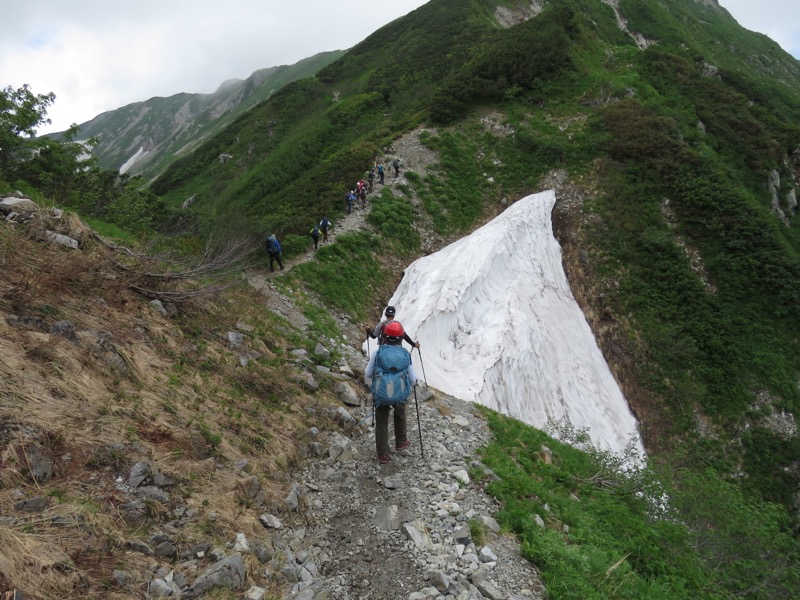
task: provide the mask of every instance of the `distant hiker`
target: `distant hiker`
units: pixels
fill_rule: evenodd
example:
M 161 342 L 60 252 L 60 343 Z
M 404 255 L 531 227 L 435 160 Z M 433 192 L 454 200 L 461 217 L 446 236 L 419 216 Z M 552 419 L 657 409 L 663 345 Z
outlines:
M 364 208 L 366 207 L 367 190 L 365 181 L 362 179 L 357 182 L 357 191 L 358 197 L 361 201 L 361 207 Z
M 319 229 L 322 233 L 322 243 L 328 241 L 328 230 L 331 225 L 326 215 L 319 223 Z
M 284 269 L 281 258 L 282 250 L 280 243 L 276 238 L 275 234 L 271 234 L 265 241 L 266 251 L 269 257 L 270 267 L 270 271 L 274 273 L 274 262 L 276 260 L 281 270 Z
M 389 412 L 393 409 L 393 420 L 396 451 L 402 451 L 410 446 L 410 442 L 407 438 L 406 417 L 406 403 L 416 384 L 417 380 L 409 352 L 401 346 L 405 333 L 401 324 L 395 321 L 386 325 L 382 333 L 383 342 L 371 355 L 365 373 L 365 381 L 373 395 L 376 424 L 375 429 L 378 463 L 385 464 L 390 461 L 389 436 Z
M 314 242 L 314 250 L 316 251 L 318 248 L 319 237 L 320 229 L 318 224 L 315 224 L 312 228 L 310 232 L 310 234 Z
M 375 172 L 375 168 L 374 166 L 370 168 L 368 175 L 368 191 L 372 193 L 374 186 Z
M 384 167 L 383 162 L 379 163 L 377 167 L 377 171 L 379 178 L 379 183 L 383 185 L 384 183 Z
M 395 306 L 387 306 L 384 313 L 387 320 L 382 320 L 373 328 L 366 328 L 366 332 L 368 336 L 374 339 L 378 338 L 378 345 L 383 344 L 383 333 L 388 325 L 393 322 L 398 322 L 394 320 L 396 312 Z M 402 339 L 409 343 L 414 348 L 420 349 L 420 343 L 413 341 L 407 333 L 403 329 Z
M 401 162 L 399 158 L 395 158 L 392 163 L 393 168 L 394 166 L 395 174 L 395 178 L 397 178 L 398 177 L 400 172 Z
M 355 190 L 349 190 L 345 195 L 347 206 L 347 212 L 349 215 L 352 211 L 354 201 L 355 203 L 356 197 Z

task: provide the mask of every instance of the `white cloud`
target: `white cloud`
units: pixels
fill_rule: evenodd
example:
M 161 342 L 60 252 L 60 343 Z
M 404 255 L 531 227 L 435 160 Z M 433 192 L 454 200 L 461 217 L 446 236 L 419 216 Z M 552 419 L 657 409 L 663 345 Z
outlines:
M 425 3 L 421 0 L 394 0 L 390 3 L 347 0 L 336 2 L 317 0 L 296 0 L 285 3 L 238 0 L 217 1 L 207 0 L 144 0 L 128 6 L 96 0 L 65 2 L 58 0 L 39 0 L 3 6 L 4 35 L 0 37 L 0 72 L 5 76 L 0 85 L 18 87 L 28 82 L 34 93 L 56 93 L 56 101 L 47 114 L 54 123 L 40 132 L 65 130 L 72 122 L 82 123 L 105 111 L 156 96 L 168 96 L 179 92 L 210 93 L 223 81 L 234 77 L 245 78 L 257 69 L 296 62 L 319 52 L 350 48 L 383 25 Z
M 796 0 L 762 0 L 758 2 L 751 0 L 719 0 L 719 4 L 725 8 L 737 21 L 741 25 L 747 29 L 765 34 L 796 58 L 800 59 L 800 3 Z

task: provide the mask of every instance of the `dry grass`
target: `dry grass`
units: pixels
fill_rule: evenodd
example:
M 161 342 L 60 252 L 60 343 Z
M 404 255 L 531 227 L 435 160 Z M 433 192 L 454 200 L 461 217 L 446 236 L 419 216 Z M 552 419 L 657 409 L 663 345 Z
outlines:
M 331 400 L 322 394 L 312 397 L 289 380 L 285 355 L 293 347 L 256 292 L 244 288 L 192 299 L 175 318 L 164 318 L 152 309 L 146 299 L 130 290 L 130 273 L 115 269 L 116 253 L 95 241 L 80 222 L 72 218 L 63 221 L 60 232 L 81 239 L 81 250 L 70 250 L 45 240 L 41 225 L 17 229 L 0 222 L 0 514 L 16 518 L 0 528 L 0 590 L 20 588 L 27 598 L 141 598 L 144 582 L 133 579 L 130 590 L 107 588 L 114 568 L 146 574 L 150 559 L 125 549 L 127 540 L 146 538 L 172 517 L 166 508 L 155 507 L 147 523 L 125 523 L 118 507 L 133 497 L 116 483 L 136 461 L 145 459 L 177 482 L 168 490 L 174 502 L 195 509 L 196 517 L 182 529 L 176 542 L 181 548 L 212 539 L 223 546 L 241 531 L 251 536 L 263 535 L 258 516 L 264 511 L 242 495 L 237 483 L 244 475 L 231 468 L 237 461 L 248 460 L 248 474 L 257 475 L 268 500 L 280 503 L 287 493 L 285 472 L 299 462 L 299 441 L 310 425 L 308 414 L 322 414 L 321 407 Z M 243 368 L 225 336 L 241 321 L 254 328 L 246 337 L 247 349 L 264 357 Z M 53 462 L 53 478 L 43 482 L 32 481 L 25 458 L 33 445 Z M 22 513 L 13 506 L 22 498 L 47 496 L 50 506 L 41 513 Z M 49 328 L 62 319 L 71 322 L 75 337 L 53 334 Z M 22 318 L 35 318 L 42 327 L 12 325 Z M 320 415 L 313 424 L 324 425 Z

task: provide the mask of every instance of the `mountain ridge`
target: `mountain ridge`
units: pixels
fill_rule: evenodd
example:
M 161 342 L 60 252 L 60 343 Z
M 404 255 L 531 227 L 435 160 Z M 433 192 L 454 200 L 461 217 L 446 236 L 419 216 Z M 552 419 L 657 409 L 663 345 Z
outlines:
M 98 142 L 91 152 L 100 167 L 119 170 L 121 174 L 141 175 L 147 179 L 154 176 L 176 158 L 184 155 L 239 115 L 265 99 L 286 83 L 308 76 L 340 56 L 342 51 L 319 53 L 293 64 L 258 69 L 245 79 L 228 79 L 209 94 L 178 93 L 168 97 L 154 97 L 105 112 L 78 126 L 78 138 L 83 139 L 96 138 Z M 57 138 L 62 132 L 51 135 Z

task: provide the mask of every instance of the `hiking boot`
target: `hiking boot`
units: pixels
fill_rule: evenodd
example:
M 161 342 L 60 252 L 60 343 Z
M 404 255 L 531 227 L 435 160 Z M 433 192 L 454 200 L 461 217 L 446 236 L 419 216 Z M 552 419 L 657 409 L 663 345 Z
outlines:
M 405 441 L 400 443 L 396 445 L 396 450 L 399 451 L 403 450 L 407 448 L 411 445 L 411 442 L 408 440 Z
M 381 464 L 386 464 L 390 462 L 390 456 L 385 454 L 382 454 L 378 456 L 378 462 Z

